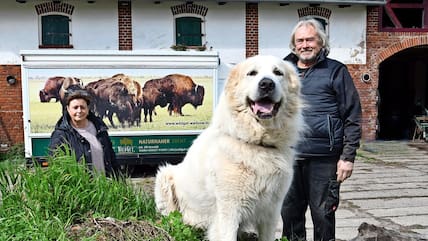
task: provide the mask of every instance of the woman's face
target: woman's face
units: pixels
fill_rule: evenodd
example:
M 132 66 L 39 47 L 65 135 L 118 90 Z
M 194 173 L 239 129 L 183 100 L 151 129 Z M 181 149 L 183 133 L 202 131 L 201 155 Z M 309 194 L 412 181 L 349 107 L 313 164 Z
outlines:
M 85 99 L 81 99 L 77 98 L 79 99 L 74 99 L 70 101 L 67 107 L 67 110 L 71 118 L 71 121 L 76 124 L 78 124 L 82 122 L 82 121 L 86 121 L 87 115 L 88 117 L 89 109 L 87 103 Z

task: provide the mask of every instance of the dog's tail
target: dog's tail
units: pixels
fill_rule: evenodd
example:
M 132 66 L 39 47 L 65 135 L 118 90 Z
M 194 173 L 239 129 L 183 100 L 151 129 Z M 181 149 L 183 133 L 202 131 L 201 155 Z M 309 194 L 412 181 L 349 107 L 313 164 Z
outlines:
M 155 200 L 156 206 L 159 211 L 162 215 L 167 215 L 171 212 L 178 210 L 179 212 L 179 203 L 178 198 L 176 194 L 176 188 L 174 178 L 174 168 L 176 167 L 168 164 L 167 166 L 160 167 L 156 175 L 154 195 L 155 195 Z

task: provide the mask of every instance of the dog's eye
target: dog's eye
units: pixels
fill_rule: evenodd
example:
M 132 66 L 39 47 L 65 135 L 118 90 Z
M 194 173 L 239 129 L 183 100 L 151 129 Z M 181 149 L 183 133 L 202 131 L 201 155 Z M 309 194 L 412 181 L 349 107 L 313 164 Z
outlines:
M 250 71 L 247 75 L 250 76 L 254 76 L 258 74 L 259 73 L 255 70 Z
M 283 76 L 283 72 L 276 68 L 273 70 L 273 72 L 274 74 L 279 76 Z

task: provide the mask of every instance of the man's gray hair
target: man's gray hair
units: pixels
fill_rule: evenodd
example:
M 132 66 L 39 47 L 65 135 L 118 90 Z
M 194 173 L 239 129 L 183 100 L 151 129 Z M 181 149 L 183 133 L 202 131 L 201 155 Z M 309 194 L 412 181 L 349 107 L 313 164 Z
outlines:
M 318 40 L 320 45 L 322 46 L 322 49 L 324 49 L 326 57 L 329 54 L 330 50 L 329 42 L 328 37 L 324 30 L 324 28 L 320 22 L 313 18 L 306 18 L 301 20 L 300 20 L 292 30 L 291 39 L 289 46 L 293 53 L 295 53 L 295 47 L 296 49 L 295 42 L 295 34 L 298 28 L 302 27 L 303 26 L 313 26 L 319 38 Z

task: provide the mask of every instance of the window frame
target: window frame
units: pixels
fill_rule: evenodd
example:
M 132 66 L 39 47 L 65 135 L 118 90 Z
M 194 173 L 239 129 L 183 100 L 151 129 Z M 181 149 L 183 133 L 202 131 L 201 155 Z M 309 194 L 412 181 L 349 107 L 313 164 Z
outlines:
M 72 22 L 71 15 L 59 12 L 51 12 L 39 15 L 39 48 L 73 48 L 72 41 Z M 45 17 L 51 16 L 55 16 L 57 15 L 63 16 L 67 18 L 68 18 L 68 44 L 44 44 L 43 41 L 43 20 L 41 20 Z
M 174 42 L 176 46 L 185 46 L 190 49 L 194 49 L 193 48 L 197 49 L 202 47 L 206 45 L 206 34 L 205 21 L 205 17 L 197 14 L 191 14 L 187 13 L 185 14 L 178 14 L 174 16 Z M 200 20 L 201 27 L 200 25 L 201 33 L 200 31 L 201 37 L 201 45 L 188 45 L 180 43 L 177 42 L 177 19 L 184 18 L 188 18 L 188 17 L 201 19 Z
M 383 6 L 379 6 L 379 19 L 378 26 L 380 32 L 428 32 L 428 0 L 425 0 L 421 3 L 391 3 L 391 0 L 387 0 L 387 3 Z M 422 21 L 422 27 L 414 28 L 401 27 L 401 23 L 393 11 L 395 9 L 421 9 L 423 18 Z M 384 14 L 390 15 L 391 21 L 394 25 L 398 25 L 399 27 L 383 27 Z

